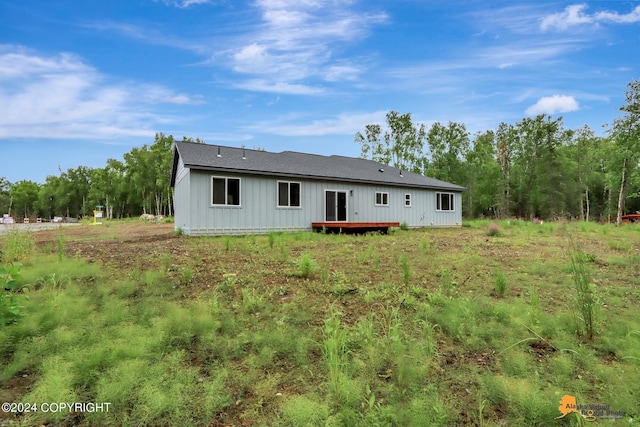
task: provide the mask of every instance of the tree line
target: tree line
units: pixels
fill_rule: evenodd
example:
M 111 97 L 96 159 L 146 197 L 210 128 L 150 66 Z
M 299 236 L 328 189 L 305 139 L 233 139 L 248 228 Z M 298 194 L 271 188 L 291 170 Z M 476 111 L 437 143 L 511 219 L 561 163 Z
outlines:
M 487 216 L 499 218 L 515 217 L 533 219 L 575 218 L 585 220 L 606 218 L 619 224 L 622 213 L 640 212 L 640 80 L 629 83 L 626 93 L 626 103 L 620 108 L 621 114 L 610 127 L 605 136 L 598 136 L 586 125 L 578 129 L 566 129 L 562 117 L 554 118 L 546 114 L 525 118 L 513 124 L 501 122 L 497 129 L 484 131 L 471 136 L 463 123 L 451 122 L 444 124 L 436 122 L 429 127 L 423 124 L 414 124 L 409 113 L 402 114 L 391 110 L 386 116 L 386 126 L 371 123 L 355 135 L 355 142 L 361 145 L 361 157 L 463 186 L 467 189 L 463 196 L 463 214 L 468 218 Z
M 552 219 L 558 218 L 607 219 L 619 222 L 621 214 L 640 211 L 640 80 L 629 83 L 625 103 L 620 109 L 621 114 L 609 128 L 605 136 L 598 136 L 586 125 L 578 129 L 566 129 L 562 117 L 554 118 L 546 114 L 525 118 L 515 123 L 500 123 L 496 129 L 480 132 L 472 136 L 462 122 L 435 123 L 430 126 L 413 123 L 410 113 L 389 112 L 386 116 L 386 125 L 370 124 L 355 135 L 355 141 L 360 144 L 362 157 L 466 187 L 463 197 L 463 215 L 469 219 L 483 216 Z M 108 218 L 132 217 L 145 213 L 171 216 L 173 212 L 173 195 L 169 183 L 172 164 L 173 136 L 157 133 L 153 144 L 131 149 L 122 160 L 109 159 L 103 168 L 78 167 L 47 178 L 44 184 L 26 180 L 11 183 L 0 176 L 0 213 L 10 213 L 17 217 L 43 217 L 64 216 L 77 218 L 90 216 L 97 205 L 103 206 Z
M 153 144 L 134 148 L 123 156 L 123 160 L 109 159 L 103 168 L 90 168 L 85 166 L 69 169 L 58 176 L 48 175 L 43 185 L 26 179 L 11 184 L 6 178 L 0 177 L 0 213 L 9 213 L 17 218 L 26 217 L 40 217 L 48 219 L 59 216 L 79 218 L 92 216 L 96 206 L 102 206 L 107 218 L 119 218 L 137 216 L 143 213 L 152 213 L 158 215 L 173 215 L 173 197 L 169 182 L 172 164 L 172 151 L 173 137 L 157 133 Z

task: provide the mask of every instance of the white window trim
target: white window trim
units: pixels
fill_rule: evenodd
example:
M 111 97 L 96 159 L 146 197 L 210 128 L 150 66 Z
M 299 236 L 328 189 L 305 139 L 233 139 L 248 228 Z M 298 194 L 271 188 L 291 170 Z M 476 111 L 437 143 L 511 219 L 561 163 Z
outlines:
M 302 209 L 302 186 L 301 182 L 280 180 L 277 180 L 276 185 L 276 207 L 286 209 Z M 290 184 L 298 184 L 300 191 L 299 195 L 300 201 L 300 206 L 291 206 L 291 201 Z M 288 201 L 289 205 L 280 205 L 280 200 L 279 196 L 280 186 L 281 183 L 285 183 L 289 185 L 287 186 L 288 196 Z
M 411 193 L 405 193 L 404 202 L 404 207 L 412 207 L 412 200 Z M 407 201 L 409 202 L 407 205 Z
M 238 208 L 242 206 L 241 202 L 242 198 L 241 199 L 242 189 L 242 180 L 240 177 L 220 176 L 214 175 L 216 176 L 211 176 L 210 200 L 211 204 L 210 206 L 215 207 L 223 207 Z M 213 185 L 214 179 L 225 179 L 225 204 L 214 204 L 213 197 Z M 231 179 L 238 180 L 238 192 L 239 204 L 230 204 L 226 203 L 226 197 L 228 194 L 228 180 Z
M 389 205 L 389 194 L 388 192 L 384 192 L 376 191 L 374 197 L 374 206 L 384 207 L 388 207 Z M 381 204 L 377 203 L 378 195 L 378 194 L 382 194 L 382 203 Z M 385 197 L 383 196 L 386 195 L 386 205 L 384 202 Z
M 436 211 L 439 212 L 448 212 L 446 213 L 456 212 L 455 207 L 456 204 L 455 199 L 455 193 L 445 192 L 437 192 L 436 195 Z M 440 199 L 442 195 L 449 195 L 450 197 L 450 205 L 452 205 L 453 209 L 446 210 L 440 209 L 438 209 L 438 202 L 441 201 Z M 439 204 L 442 205 L 442 203 Z

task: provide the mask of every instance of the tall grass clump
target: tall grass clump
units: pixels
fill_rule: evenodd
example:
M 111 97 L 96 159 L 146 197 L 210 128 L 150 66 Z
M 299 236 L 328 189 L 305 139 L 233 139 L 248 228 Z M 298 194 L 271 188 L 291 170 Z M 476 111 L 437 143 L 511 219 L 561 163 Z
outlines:
M 14 231 L 5 235 L 4 241 L 0 255 L 3 262 L 14 262 L 27 260 L 35 253 L 35 237 L 29 232 L 18 232 Z
M 193 279 L 193 270 L 191 266 L 187 266 L 182 268 L 182 283 L 187 285 L 191 283 Z
M 225 249 L 226 251 L 230 251 L 232 246 L 231 241 L 231 237 L 229 236 L 225 236 L 224 239 L 224 243 Z
M 347 393 L 343 389 L 348 361 L 347 332 L 342 326 L 340 319 L 343 313 L 332 310 L 328 318 L 325 319 L 324 324 L 322 350 L 323 357 L 329 371 L 329 388 L 331 393 L 338 402 L 343 401 Z
M 569 269 L 574 281 L 575 291 L 573 311 L 576 319 L 576 324 L 578 335 L 583 336 L 589 340 L 593 339 L 595 331 L 597 298 L 595 294 L 595 290 L 591 283 L 591 275 L 587 266 L 588 258 L 586 254 L 579 248 L 574 248 L 570 249 L 567 255 L 569 260 Z
M 495 272 L 494 277 L 494 288 L 496 293 L 498 297 L 502 298 L 505 296 L 507 284 L 506 276 L 502 270 L 498 268 Z
M 63 236 L 62 235 L 58 235 L 57 242 L 57 251 L 58 260 L 61 261 L 65 258 L 66 254 L 66 248 Z
M 243 288 L 242 291 L 242 305 L 245 311 L 250 314 L 254 314 L 259 312 L 261 308 L 262 304 L 262 297 L 257 293 L 255 289 L 251 289 Z
M 403 275 L 403 283 L 407 286 L 412 276 L 412 272 L 409 265 L 408 261 L 407 256 L 403 254 L 401 258 L 401 267 Z
M 272 248 L 273 250 L 276 239 L 276 236 L 274 232 L 269 232 L 267 236 L 268 238 L 268 245 L 271 250 Z
M 305 278 L 309 278 L 313 275 L 317 268 L 316 263 L 312 260 L 310 254 L 306 253 L 301 256 L 298 262 L 298 267 L 297 276 Z

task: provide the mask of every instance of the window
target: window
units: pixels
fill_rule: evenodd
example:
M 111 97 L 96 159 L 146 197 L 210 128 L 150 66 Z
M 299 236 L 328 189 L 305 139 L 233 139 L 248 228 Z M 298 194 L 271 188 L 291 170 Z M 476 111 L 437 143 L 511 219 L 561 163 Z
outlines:
M 454 193 L 436 193 L 436 205 L 437 203 L 436 211 L 454 211 Z
M 376 192 L 375 195 L 375 205 L 378 206 L 388 206 L 389 204 L 389 197 L 388 193 L 384 192 Z
M 407 193 L 405 195 L 405 201 L 404 206 L 407 207 L 411 207 L 411 194 Z
M 278 181 L 278 187 L 277 203 L 278 207 L 300 207 L 300 198 L 301 184 L 296 182 L 292 182 Z
M 240 206 L 240 178 L 212 177 L 212 205 L 221 206 L 231 205 L 232 206 Z

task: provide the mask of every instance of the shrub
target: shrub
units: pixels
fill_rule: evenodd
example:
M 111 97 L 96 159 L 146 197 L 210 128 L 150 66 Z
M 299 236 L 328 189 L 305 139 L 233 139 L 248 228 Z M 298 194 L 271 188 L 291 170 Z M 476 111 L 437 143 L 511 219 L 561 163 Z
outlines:
M 18 318 L 22 316 L 20 301 L 20 297 L 17 292 L 21 291 L 25 286 L 21 283 L 22 279 L 20 272 L 22 265 L 21 263 L 12 263 L 0 269 L 0 285 L 3 289 L 0 289 L 0 324 L 3 325 L 15 322 Z
M 501 229 L 496 223 L 492 223 L 488 228 L 487 233 L 488 236 L 500 236 L 501 234 Z

